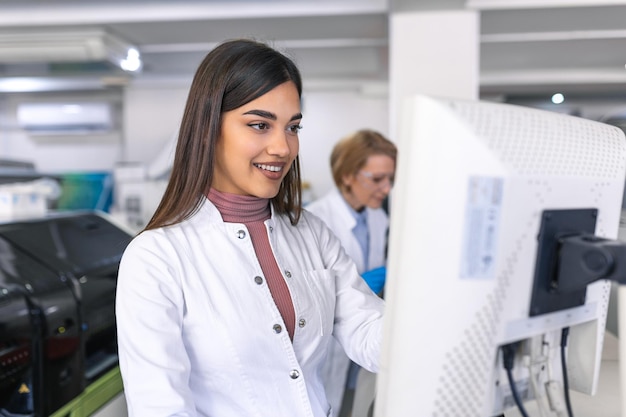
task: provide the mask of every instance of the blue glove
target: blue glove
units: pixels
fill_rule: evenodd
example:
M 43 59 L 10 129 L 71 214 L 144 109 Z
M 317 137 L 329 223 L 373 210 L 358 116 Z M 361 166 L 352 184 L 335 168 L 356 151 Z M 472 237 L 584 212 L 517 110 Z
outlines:
M 385 283 L 386 273 L 386 267 L 385 266 L 377 268 L 364 272 L 362 275 L 362 277 L 366 282 L 371 289 L 377 294 L 382 290 Z

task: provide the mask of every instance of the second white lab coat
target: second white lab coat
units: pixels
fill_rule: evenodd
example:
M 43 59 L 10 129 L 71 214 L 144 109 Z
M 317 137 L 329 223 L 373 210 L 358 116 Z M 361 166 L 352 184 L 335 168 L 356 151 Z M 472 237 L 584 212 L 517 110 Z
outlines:
M 294 227 L 285 216 L 272 215 L 265 223 L 271 247 L 290 291 L 296 316 L 295 334 L 292 343 L 267 285 L 246 227 L 242 224 L 223 222 L 218 209 L 206 199 L 199 211 L 190 218 L 176 225 L 143 232 L 132 241 L 125 251 L 119 269 L 116 306 L 120 365 L 130 417 L 330 417 L 334 415 L 325 396 L 320 374 L 332 336 L 339 339 L 354 360 L 373 371 L 377 371 L 382 339 L 382 318 L 384 303 L 371 291 L 360 277 L 352 260 L 343 250 L 339 241 L 319 219 L 306 212 Z
M 334 188 L 323 197 L 307 205 L 306 209 L 321 218 L 330 228 L 339 239 L 350 257 L 355 261 L 359 274 L 385 265 L 386 257 L 385 253 L 389 220 L 387 215 L 383 209 L 375 209 L 367 208 L 367 222 L 370 242 L 369 251 L 369 265 L 365 265 L 361 247 L 352 230 L 356 225 L 356 220 L 351 212 L 349 207 L 338 189 Z M 348 369 L 350 365 L 350 360 L 338 342 L 333 342 L 326 362 L 323 368 L 322 377 L 324 381 L 327 396 L 333 408 L 339 412 L 344 393 Z

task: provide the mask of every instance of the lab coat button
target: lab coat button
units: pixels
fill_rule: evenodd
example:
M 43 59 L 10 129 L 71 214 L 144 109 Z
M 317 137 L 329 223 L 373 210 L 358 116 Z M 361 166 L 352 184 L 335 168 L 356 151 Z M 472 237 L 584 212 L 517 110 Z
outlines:
M 263 282 L 263 278 L 259 276 L 255 276 L 254 279 L 255 283 L 259 285 L 261 285 Z
M 291 380 L 292 379 L 296 380 L 295 379 L 299 378 L 300 374 L 299 371 L 294 369 L 290 373 Z
M 237 237 L 240 239 L 244 239 L 246 235 L 246 232 L 243 230 L 239 230 L 237 233 Z
M 273 232 L 273 226 L 270 226 L 269 229 L 270 232 Z
M 277 324 L 276 323 L 273 327 L 273 329 L 277 334 L 280 333 L 281 333 L 282 329 L 281 325 Z
M 290 271 L 285 271 L 285 274 L 287 278 L 291 278 L 292 275 Z
M 300 319 L 299 322 L 299 327 L 302 328 L 306 325 L 306 320 L 304 319 Z

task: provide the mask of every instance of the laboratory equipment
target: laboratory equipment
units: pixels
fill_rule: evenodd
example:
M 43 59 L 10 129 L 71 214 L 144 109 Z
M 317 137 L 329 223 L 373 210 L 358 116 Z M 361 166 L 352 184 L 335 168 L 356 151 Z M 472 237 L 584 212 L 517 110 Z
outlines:
M 118 387 L 97 398 L 100 404 L 88 404 L 92 410 L 121 392 L 121 380 L 116 369 L 118 364 L 114 306 L 117 271 L 121 255 L 132 237 L 127 231 L 108 220 L 105 213 L 94 211 L 48 213 L 43 217 L 0 223 L 0 415 L 23 415 L 37 417 L 47 417 L 76 399 L 93 385 Z

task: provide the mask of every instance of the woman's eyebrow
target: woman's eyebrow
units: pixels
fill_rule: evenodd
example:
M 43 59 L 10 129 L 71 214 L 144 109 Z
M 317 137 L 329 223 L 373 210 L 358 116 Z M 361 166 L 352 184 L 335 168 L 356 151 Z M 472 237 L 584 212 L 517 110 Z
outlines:
M 268 111 L 253 109 L 242 114 L 247 115 L 254 115 L 268 119 L 273 120 L 277 120 L 277 115 Z M 297 113 L 291 117 L 290 121 L 302 119 L 302 113 Z
M 248 111 L 243 114 L 246 115 L 257 115 L 257 116 L 273 120 L 277 120 L 277 116 L 273 113 L 267 111 L 254 109 Z

